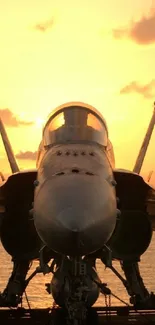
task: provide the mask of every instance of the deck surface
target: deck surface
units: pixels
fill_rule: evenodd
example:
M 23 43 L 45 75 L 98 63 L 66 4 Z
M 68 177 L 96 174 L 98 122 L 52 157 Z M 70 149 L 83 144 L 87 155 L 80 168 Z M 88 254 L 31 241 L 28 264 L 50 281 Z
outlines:
M 104 307 L 97 307 L 91 308 L 94 314 L 91 318 L 91 322 L 87 324 L 91 324 L 96 325 L 108 324 L 119 325 L 135 324 L 136 325 L 155 324 L 155 310 L 141 310 L 136 312 L 133 308 L 118 306 L 119 307 L 109 307 L 108 310 Z M 0 308 L 0 324 L 5 325 L 64 325 L 62 322 L 62 318 L 60 322 L 54 315 L 59 313 L 60 309 L 30 309 L 32 310 L 20 308 L 16 309 L 12 309 Z

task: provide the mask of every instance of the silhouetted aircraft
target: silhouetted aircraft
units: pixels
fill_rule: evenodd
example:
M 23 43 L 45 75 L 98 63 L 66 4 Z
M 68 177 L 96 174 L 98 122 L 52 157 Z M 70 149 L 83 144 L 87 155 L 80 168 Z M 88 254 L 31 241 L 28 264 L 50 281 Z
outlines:
M 37 170 L 20 172 L 1 120 L 1 133 L 13 174 L 9 176 L 7 180 L 3 182 L 0 188 L 1 220 L 1 240 L 5 249 L 12 257 L 14 265 L 12 274 L 4 291 L 1 295 L 1 306 L 16 306 L 20 303 L 24 291 L 29 282 L 37 272 L 54 273 L 50 284 L 47 284 L 47 291 L 51 293 L 56 303 L 65 309 L 70 319 L 81 319 L 86 317 L 87 309 L 93 305 L 101 292 L 106 295 L 111 293 L 110 289 L 100 281 L 95 265 L 96 259 L 100 259 L 106 267 L 110 268 L 120 279 L 124 285 L 130 297 L 130 302 L 135 306 L 155 306 L 154 295 L 149 293 L 144 284 L 139 272 L 138 263 L 142 254 L 147 250 L 151 240 L 152 232 L 155 228 L 153 221 L 155 214 L 154 204 L 155 200 L 155 191 L 139 174 L 145 152 L 141 150 L 133 172 L 126 170 L 116 170 L 115 165 L 113 148 L 109 139 L 107 125 L 101 114 L 92 106 L 78 102 L 71 102 L 58 107 L 49 117 L 43 131 L 42 140 L 38 149 Z M 39 265 L 35 272 L 26 279 L 31 261 L 38 258 Z M 124 274 L 124 279 L 113 266 L 113 259 L 120 261 Z M 152 126 L 152 119 L 148 131 Z

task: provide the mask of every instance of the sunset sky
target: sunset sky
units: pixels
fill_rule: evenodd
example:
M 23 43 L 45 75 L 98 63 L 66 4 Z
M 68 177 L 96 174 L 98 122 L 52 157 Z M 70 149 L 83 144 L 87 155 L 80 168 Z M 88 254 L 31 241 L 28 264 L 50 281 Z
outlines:
M 104 116 L 108 125 L 110 138 L 114 146 L 116 162 L 116 167 L 132 169 L 153 111 L 153 103 L 155 96 L 155 2 L 146 0 L 110 0 L 106 1 L 100 0 L 35 0 L 31 1 L 11 0 L 6 0 L 0 2 L 0 93 L 0 114 L 4 122 L 15 153 L 17 155 L 20 168 L 35 168 L 35 152 L 41 138 L 41 123 L 55 107 L 67 101 L 83 101 L 96 107 Z M 155 132 L 154 132 L 143 168 L 143 174 L 148 174 L 150 170 L 155 169 Z M 0 141 L 0 170 L 4 173 L 8 173 L 9 169 L 2 143 Z

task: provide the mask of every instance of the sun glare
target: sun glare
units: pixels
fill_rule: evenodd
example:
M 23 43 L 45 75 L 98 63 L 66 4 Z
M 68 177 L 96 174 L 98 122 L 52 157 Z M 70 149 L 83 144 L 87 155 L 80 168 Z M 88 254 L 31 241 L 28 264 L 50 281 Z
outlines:
M 39 117 L 35 119 L 35 126 L 38 128 L 43 128 L 45 122 L 46 121 L 42 118 Z

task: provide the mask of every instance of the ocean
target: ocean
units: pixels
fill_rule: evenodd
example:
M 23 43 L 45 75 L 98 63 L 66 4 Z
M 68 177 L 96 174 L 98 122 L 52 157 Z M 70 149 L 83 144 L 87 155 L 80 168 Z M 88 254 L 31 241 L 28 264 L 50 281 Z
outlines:
M 31 308 L 45 308 L 53 306 L 53 300 L 51 296 L 46 292 L 45 288 L 45 284 L 51 281 L 52 274 L 46 275 L 38 274 L 29 284 L 26 291 Z M 141 258 L 140 267 L 141 275 L 143 278 L 145 285 L 149 291 L 155 292 L 155 234 L 154 234 L 150 245 L 148 249 Z M 103 264 L 98 260 L 97 263 L 97 267 L 98 273 L 102 281 L 107 283 L 108 286 L 114 294 L 118 296 L 126 302 L 129 303 L 129 298 L 124 287 L 119 279 L 113 274 L 111 270 L 105 268 Z M 4 289 L 11 272 L 12 266 L 11 257 L 6 253 L 1 244 L 0 245 L 0 292 Z M 100 306 L 105 306 L 105 301 L 103 295 L 100 295 L 95 305 Z M 111 301 L 111 305 L 119 305 L 121 304 L 117 299 L 112 297 Z M 114 266 L 123 276 L 119 262 L 114 262 Z M 34 261 L 30 273 L 38 266 L 38 262 Z M 28 308 L 26 299 L 24 296 L 23 301 L 23 306 Z

